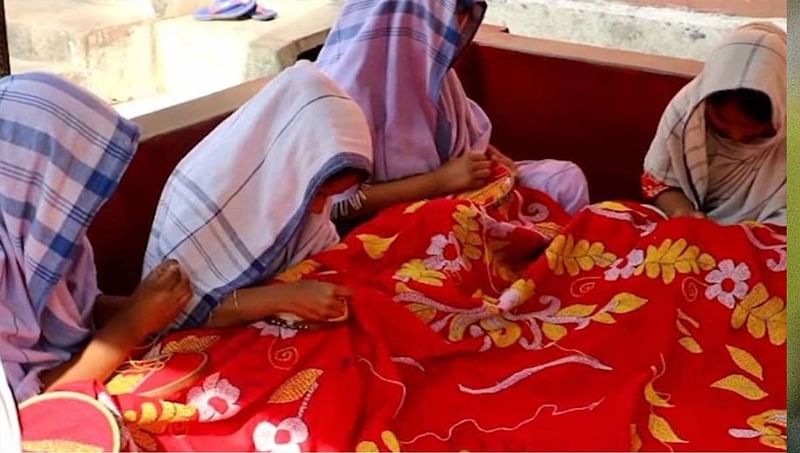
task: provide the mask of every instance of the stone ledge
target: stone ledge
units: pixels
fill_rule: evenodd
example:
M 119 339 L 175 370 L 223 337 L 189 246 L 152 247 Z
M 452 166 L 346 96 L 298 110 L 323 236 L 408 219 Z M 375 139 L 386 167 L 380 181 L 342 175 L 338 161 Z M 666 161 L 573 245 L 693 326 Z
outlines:
M 507 27 L 511 33 L 524 36 L 559 40 L 595 46 L 689 59 L 704 60 L 709 52 L 730 30 L 743 23 L 763 19 L 690 11 L 684 9 L 633 5 L 628 3 L 599 0 L 489 0 L 486 22 Z M 786 30 L 786 18 L 776 18 L 771 20 Z

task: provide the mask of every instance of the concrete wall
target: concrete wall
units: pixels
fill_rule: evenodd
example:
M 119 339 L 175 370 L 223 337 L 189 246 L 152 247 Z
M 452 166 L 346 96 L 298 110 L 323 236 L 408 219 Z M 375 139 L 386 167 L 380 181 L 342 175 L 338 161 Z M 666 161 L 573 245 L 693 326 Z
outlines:
M 511 33 L 533 37 L 558 40 L 661 55 L 702 60 L 721 38 L 738 25 L 755 20 L 770 20 L 786 29 L 786 3 L 772 0 L 612 0 L 487 0 L 489 5 L 486 22 L 508 27 Z

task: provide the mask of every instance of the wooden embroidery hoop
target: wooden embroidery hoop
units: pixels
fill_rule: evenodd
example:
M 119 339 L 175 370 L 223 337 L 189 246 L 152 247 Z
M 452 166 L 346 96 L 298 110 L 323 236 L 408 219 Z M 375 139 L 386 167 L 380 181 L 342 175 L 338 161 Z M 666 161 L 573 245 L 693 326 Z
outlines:
M 23 413 L 26 409 L 38 404 L 54 400 L 65 399 L 78 401 L 85 403 L 102 414 L 104 419 L 108 422 L 110 430 L 112 448 L 110 452 L 115 453 L 120 452 L 121 446 L 121 435 L 119 426 L 114 416 L 108 408 L 104 406 L 96 400 L 84 394 L 70 391 L 54 391 L 35 396 L 23 402 L 19 406 L 20 419 L 23 419 Z M 24 451 L 35 451 L 39 450 L 30 448 L 33 443 L 50 442 L 57 444 L 66 440 L 64 439 L 47 439 L 34 441 L 25 439 L 25 430 L 23 425 L 23 437 L 22 442 Z M 104 447 L 92 445 L 90 446 L 102 451 Z M 58 416 L 62 415 L 59 411 L 54 413 Z M 71 449 L 62 451 L 66 452 L 75 450 Z M 70 418 L 74 414 L 66 414 Z M 53 451 L 49 447 L 46 451 Z

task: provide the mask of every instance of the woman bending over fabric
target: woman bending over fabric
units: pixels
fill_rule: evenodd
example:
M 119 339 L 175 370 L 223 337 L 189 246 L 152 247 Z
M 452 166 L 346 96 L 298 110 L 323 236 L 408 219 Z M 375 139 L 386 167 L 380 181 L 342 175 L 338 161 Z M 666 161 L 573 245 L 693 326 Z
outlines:
M 744 26 L 738 29 L 711 53 L 702 72 L 676 95 L 664 113 L 658 131 L 644 162 L 643 193 L 670 217 L 707 217 L 723 224 L 753 221 L 786 226 L 786 156 L 787 40 L 785 32 L 774 25 L 758 23 Z
M 52 387 L 73 381 L 90 380 L 104 381 L 147 336 L 164 328 L 190 298 L 190 288 L 186 276 L 173 261 L 154 268 L 131 297 L 103 296 L 98 289 L 91 245 L 86 236 L 88 226 L 103 203 L 111 196 L 136 151 L 139 129 L 97 98 L 64 80 L 48 74 L 32 73 L 0 79 L 0 269 L 0 356 L 9 384 L 19 402 Z
M 335 197 L 350 198 L 360 182 L 372 170 L 372 153 L 367 123 L 357 104 L 312 64 L 301 62 L 282 73 L 210 134 L 179 163 L 164 188 L 147 248 L 144 269 L 147 273 L 164 260 L 172 258 L 180 262 L 192 280 L 193 294 L 191 302 L 179 318 L 176 327 L 221 326 L 245 324 L 275 315 L 288 314 L 310 321 L 325 321 L 345 318 L 348 289 L 321 282 L 313 281 L 253 287 L 305 258 L 337 243 L 340 239 L 331 220 L 331 206 Z
M 517 165 L 490 144 L 491 123 L 481 108 L 467 97 L 452 65 L 472 40 L 483 18 L 486 8 L 485 1 L 461 0 L 450 2 L 423 0 L 399 2 L 379 1 L 350 1 L 346 3 L 320 54 L 316 64 L 354 99 L 365 113 L 371 129 L 375 160 L 374 171 L 369 185 L 363 187 L 358 196 L 337 207 L 347 220 L 363 219 L 392 204 L 454 194 L 483 186 L 490 178 L 492 162 L 500 162 L 518 174 L 520 182 L 525 186 L 545 192 L 573 214 L 589 202 L 588 185 L 582 172 L 574 163 L 551 160 L 521 162 Z

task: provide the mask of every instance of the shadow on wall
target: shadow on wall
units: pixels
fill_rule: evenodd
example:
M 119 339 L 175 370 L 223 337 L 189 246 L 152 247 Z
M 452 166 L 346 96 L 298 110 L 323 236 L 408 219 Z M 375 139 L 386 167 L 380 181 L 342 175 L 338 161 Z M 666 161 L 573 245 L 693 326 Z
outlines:
M 318 46 L 303 52 L 298 55 L 297 60 L 317 61 L 316 60 L 323 47 L 322 45 Z

